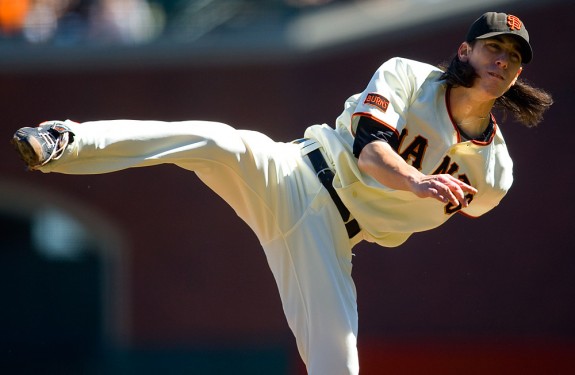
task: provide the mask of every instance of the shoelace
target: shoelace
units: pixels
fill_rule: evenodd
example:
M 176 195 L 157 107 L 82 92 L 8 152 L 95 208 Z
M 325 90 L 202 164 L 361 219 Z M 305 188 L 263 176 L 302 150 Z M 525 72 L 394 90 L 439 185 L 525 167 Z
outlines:
M 53 160 L 58 160 L 62 155 L 69 142 L 69 133 L 62 133 L 59 137 L 55 138 L 48 132 L 40 132 L 39 134 L 42 138 L 52 149 L 52 151 L 48 157 L 44 162 L 40 164 L 42 166 Z

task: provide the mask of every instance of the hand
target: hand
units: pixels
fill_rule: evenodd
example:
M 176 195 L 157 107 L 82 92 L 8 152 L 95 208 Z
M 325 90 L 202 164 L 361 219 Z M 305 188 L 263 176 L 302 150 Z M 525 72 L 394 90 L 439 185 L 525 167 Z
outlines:
M 469 204 L 466 195 L 477 193 L 477 189 L 449 174 L 425 175 L 412 166 L 406 163 L 404 159 L 395 152 L 387 142 L 377 141 L 366 145 L 359 155 L 358 166 L 361 171 L 372 177 L 382 184 L 393 189 L 414 192 L 418 197 L 425 198 L 429 197 L 434 198 L 444 203 L 449 203 L 456 207 L 466 208 Z
M 419 197 L 425 198 L 428 197 L 434 198 L 444 203 L 450 203 L 455 206 L 460 206 L 464 208 L 468 206 L 467 194 L 476 194 L 478 190 L 466 183 L 448 174 L 441 174 L 439 175 L 423 175 L 413 180 L 411 190 L 414 193 Z

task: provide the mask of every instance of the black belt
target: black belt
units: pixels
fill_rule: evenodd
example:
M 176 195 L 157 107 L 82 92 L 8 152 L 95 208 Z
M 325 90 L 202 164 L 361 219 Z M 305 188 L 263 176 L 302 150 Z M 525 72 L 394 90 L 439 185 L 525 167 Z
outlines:
M 341 200 L 332 184 L 335 175 L 318 148 L 306 154 L 309 158 L 319 180 L 329 193 L 339 212 L 345 224 L 349 238 L 352 238 L 360 232 L 360 228 L 358 222 L 354 219 L 350 220 L 350 212 Z M 302 143 L 307 139 L 299 139 L 293 142 L 296 143 Z

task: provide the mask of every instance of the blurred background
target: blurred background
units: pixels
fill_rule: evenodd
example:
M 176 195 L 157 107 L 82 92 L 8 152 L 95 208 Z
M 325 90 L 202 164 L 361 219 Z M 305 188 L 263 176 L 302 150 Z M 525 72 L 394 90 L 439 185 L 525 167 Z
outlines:
M 502 11 L 518 15 L 528 27 L 534 49 L 534 62 L 525 67 L 522 77 L 553 94 L 556 102 L 539 128 L 527 129 L 508 119 L 500 122 L 515 164 L 515 186 L 497 209 L 478 219 L 457 217 L 438 230 L 414 235 L 404 246 L 391 250 L 364 243 L 355 248 L 354 268 L 360 316 L 359 348 L 362 374 L 572 374 L 575 355 L 575 270 L 573 205 L 571 187 L 574 181 L 569 132 L 574 75 L 571 63 L 574 55 L 566 32 L 575 9 L 572 0 L 201 0 L 0 0 L 0 137 L 6 141 L 0 151 L 0 373 L 5 374 L 260 374 L 295 375 L 305 373 L 283 315 L 275 284 L 254 234 L 195 175 L 170 165 L 128 170 L 106 175 L 68 176 L 27 172 L 8 142 L 17 128 L 55 119 L 82 121 L 126 118 L 165 120 L 201 119 L 227 122 L 234 127 L 261 131 L 282 142 L 301 137 L 306 127 L 316 123 L 333 124 L 347 97 L 363 90 L 375 70 L 386 58 L 401 56 L 438 64 L 452 57 L 472 21 L 486 11 Z

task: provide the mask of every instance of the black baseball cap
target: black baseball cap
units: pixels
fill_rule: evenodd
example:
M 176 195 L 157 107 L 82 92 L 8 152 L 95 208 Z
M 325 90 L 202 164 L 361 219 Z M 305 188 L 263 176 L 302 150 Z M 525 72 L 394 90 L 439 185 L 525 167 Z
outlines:
M 523 63 L 528 63 L 532 60 L 533 52 L 529 40 L 529 35 L 522 21 L 516 16 L 504 13 L 491 12 L 487 12 L 475 21 L 471 26 L 467 34 L 466 41 L 471 42 L 477 39 L 484 39 L 500 35 L 511 35 L 515 37 L 520 44 L 520 51 Z

